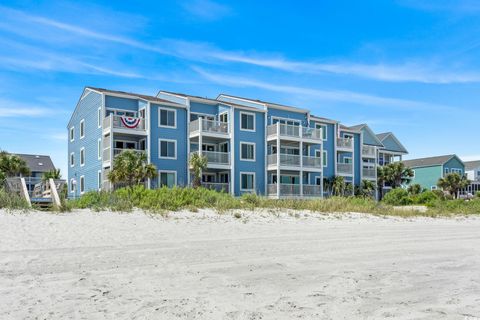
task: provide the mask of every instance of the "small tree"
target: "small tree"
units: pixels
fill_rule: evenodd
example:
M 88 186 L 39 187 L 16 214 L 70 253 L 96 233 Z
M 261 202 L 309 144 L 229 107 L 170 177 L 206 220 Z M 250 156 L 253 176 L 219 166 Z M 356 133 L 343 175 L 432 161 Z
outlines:
M 467 187 L 470 183 L 470 181 L 465 177 L 467 176 L 462 176 L 457 173 L 450 173 L 438 180 L 437 186 L 447 192 L 456 199 L 459 191 Z
M 408 184 L 413 177 L 414 173 L 412 169 L 405 166 L 405 164 L 401 162 L 396 162 L 389 164 L 383 168 L 384 172 L 384 179 L 391 184 L 392 188 L 399 188 L 404 184 Z
M 410 195 L 417 195 L 423 192 L 423 189 L 420 184 L 413 184 L 408 187 L 407 190 Z
M 157 177 L 157 170 L 155 165 L 147 163 L 147 158 L 145 153 L 136 152 L 131 150 L 125 150 L 114 159 L 113 168 L 108 174 L 108 180 L 114 184 L 120 183 L 125 185 L 130 188 L 133 188 L 133 186 L 142 184 L 147 179 L 151 179 Z
M 19 176 L 19 175 L 26 176 L 30 176 L 30 170 L 27 164 L 23 159 L 16 155 L 12 155 L 5 151 L 0 151 L 0 176 L 3 176 L 5 178 Z
M 61 174 L 60 169 L 53 169 L 49 171 L 44 173 L 41 180 L 46 181 L 50 179 L 55 179 L 53 180 L 61 179 L 62 175 Z
M 194 188 L 200 187 L 201 185 L 201 173 L 206 169 L 208 164 L 208 160 L 206 156 L 201 155 L 198 153 L 194 153 L 190 158 L 190 165 L 193 175 L 193 180 L 192 184 Z
M 332 180 L 331 184 L 332 192 L 334 196 L 342 196 L 345 194 L 346 186 L 345 180 L 343 176 L 335 176 Z
M 362 180 L 362 181 L 359 188 L 358 189 L 358 195 L 367 198 L 372 197 L 374 196 L 375 188 L 375 183 L 369 180 Z

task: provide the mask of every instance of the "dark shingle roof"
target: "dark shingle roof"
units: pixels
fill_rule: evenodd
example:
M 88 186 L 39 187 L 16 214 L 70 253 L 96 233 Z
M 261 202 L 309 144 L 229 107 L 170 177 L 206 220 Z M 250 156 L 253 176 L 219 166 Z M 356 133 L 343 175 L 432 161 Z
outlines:
M 50 157 L 51 156 L 42 155 L 20 154 L 15 154 L 21 158 L 25 161 L 32 172 L 47 172 L 51 170 L 55 169 L 55 167 Z
M 480 168 L 480 160 L 476 160 L 478 161 L 470 161 L 464 162 L 465 168 L 465 170 L 474 170 L 478 168 Z
M 183 105 L 163 99 L 153 96 L 135 93 L 120 91 L 101 88 L 92 87 L 88 87 L 86 88 L 90 89 L 104 93 L 110 93 L 115 94 L 126 95 L 153 102 L 173 104 L 184 107 Z
M 409 160 L 405 160 L 402 162 L 406 165 L 405 166 L 413 168 L 415 167 L 419 167 L 436 166 L 445 164 L 447 162 L 454 157 L 456 157 L 456 155 L 452 154 L 454 155 L 445 155 L 432 157 L 422 158 Z

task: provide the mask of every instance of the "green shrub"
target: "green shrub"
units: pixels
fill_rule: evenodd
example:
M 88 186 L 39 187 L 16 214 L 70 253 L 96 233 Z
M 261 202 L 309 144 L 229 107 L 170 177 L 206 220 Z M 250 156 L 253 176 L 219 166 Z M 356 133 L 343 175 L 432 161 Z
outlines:
M 413 203 L 415 204 L 431 206 L 437 201 L 442 200 L 435 192 L 430 191 L 426 191 L 411 197 Z
M 26 199 L 22 196 L 10 193 L 8 193 L 2 188 L 0 188 L 0 209 L 14 210 L 26 210 L 30 209 L 30 207 Z
M 476 198 L 480 198 L 480 191 L 477 191 L 476 194 Z
M 397 188 L 390 191 L 384 196 L 383 200 L 386 204 L 396 206 L 409 205 L 413 203 L 413 202 L 410 198 L 408 193 L 405 189 Z

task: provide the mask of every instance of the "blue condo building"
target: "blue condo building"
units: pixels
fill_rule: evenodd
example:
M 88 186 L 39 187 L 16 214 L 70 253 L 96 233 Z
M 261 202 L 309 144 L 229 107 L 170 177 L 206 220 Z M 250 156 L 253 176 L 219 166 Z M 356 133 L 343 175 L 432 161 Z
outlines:
M 366 124 L 348 127 L 337 121 L 312 115 L 309 110 L 280 104 L 223 94 L 214 99 L 163 91 L 154 96 L 90 87 L 85 87 L 68 124 L 68 167 L 69 197 L 77 197 L 90 190 L 110 190 L 115 187 L 108 181 L 107 176 L 113 166 L 115 157 L 127 149 L 145 153 L 149 162 L 158 168 L 158 177 L 146 182 L 147 187 L 152 188 L 190 185 L 192 179 L 188 162 L 191 154 L 198 153 L 208 158 L 208 168 L 202 172 L 202 186 L 239 196 L 245 193 L 255 193 L 275 198 L 290 197 L 323 197 L 331 194 L 326 182 L 336 176 L 343 176 L 347 184 L 358 187 L 362 180 L 376 181 L 377 166 L 400 160 L 408 152 L 392 133 L 375 134 Z

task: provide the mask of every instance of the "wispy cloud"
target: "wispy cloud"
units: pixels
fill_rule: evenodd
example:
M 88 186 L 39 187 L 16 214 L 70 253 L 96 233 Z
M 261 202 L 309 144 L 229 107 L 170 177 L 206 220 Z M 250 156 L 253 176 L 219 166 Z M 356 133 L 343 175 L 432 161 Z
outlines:
M 451 107 L 410 100 L 385 97 L 343 90 L 325 90 L 286 85 L 276 84 L 240 77 L 212 73 L 197 67 L 193 67 L 195 71 L 206 79 L 213 82 L 224 85 L 242 87 L 254 87 L 277 92 L 304 95 L 323 100 L 346 102 L 356 104 L 371 106 L 397 108 L 413 110 L 419 110 L 453 111 L 455 109 Z
M 476 155 L 469 155 L 461 156 L 459 157 L 463 160 L 461 161 L 476 161 L 480 160 L 480 154 Z
M 209 0 L 191 0 L 186 2 L 181 5 L 186 11 L 188 13 L 192 15 L 201 19 L 208 20 L 217 20 L 223 18 L 231 13 L 231 8 L 225 5 Z
M 42 107 L 35 106 L 10 100 L 0 98 L 0 118 L 15 117 L 41 117 L 46 116 L 52 114 L 52 110 Z

